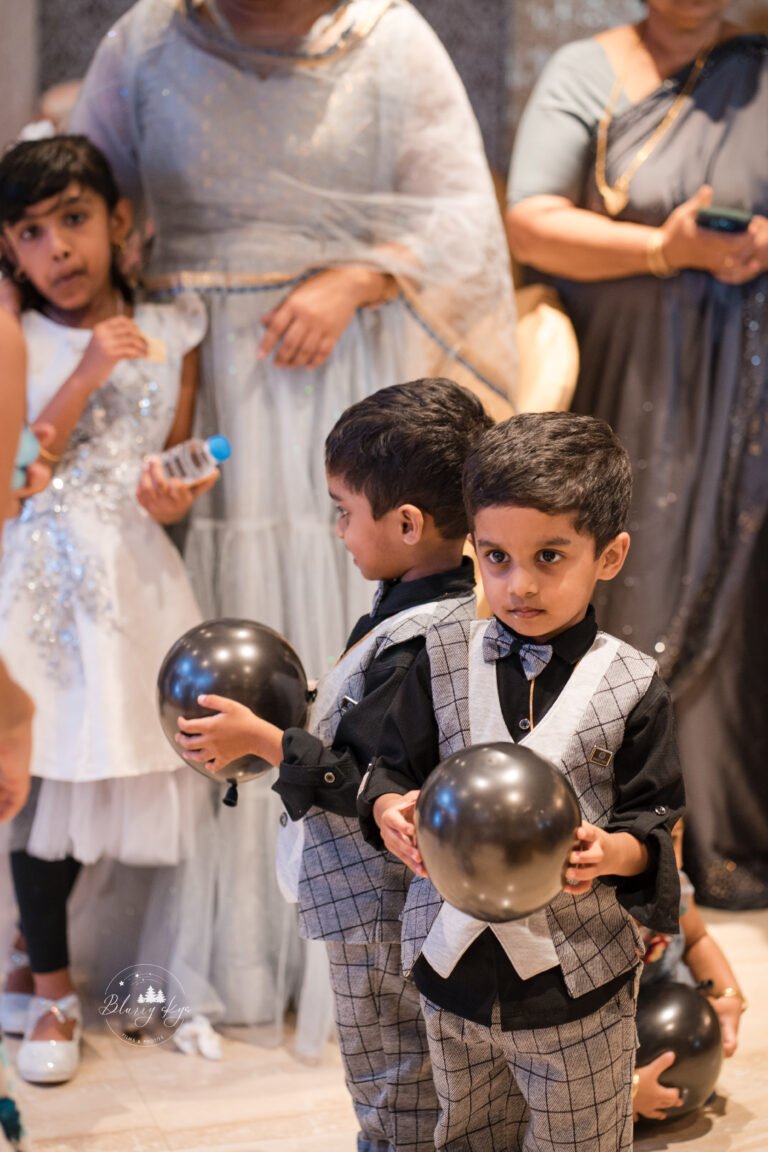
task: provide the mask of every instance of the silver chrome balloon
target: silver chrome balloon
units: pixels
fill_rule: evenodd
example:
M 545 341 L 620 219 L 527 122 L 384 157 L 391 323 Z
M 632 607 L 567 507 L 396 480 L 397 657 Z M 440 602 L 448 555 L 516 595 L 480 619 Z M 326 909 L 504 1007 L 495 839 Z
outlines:
M 216 771 L 186 757 L 175 740 L 178 717 L 193 719 L 216 714 L 196 703 L 200 694 L 214 694 L 238 701 L 269 722 L 281 728 L 304 726 L 308 697 L 306 675 L 297 654 L 282 636 L 262 624 L 242 619 L 222 619 L 205 622 L 190 629 L 173 645 L 164 660 L 158 675 L 157 691 L 160 720 L 166 736 L 178 754 L 189 766 L 209 779 L 231 785 L 224 802 L 232 806 L 237 802 L 237 784 L 256 778 L 270 769 L 268 762 L 254 756 L 242 757 Z
M 502 922 L 523 918 L 549 903 L 563 888 L 563 875 L 581 818 L 577 797 L 565 777 L 551 763 L 528 748 L 510 743 L 488 743 L 469 747 L 446 758 L 429 777 L 420 794 L 416 809 L 417 843 L 427 873 L 441 896 L 456 908 L 476 918 L 492 922 Z

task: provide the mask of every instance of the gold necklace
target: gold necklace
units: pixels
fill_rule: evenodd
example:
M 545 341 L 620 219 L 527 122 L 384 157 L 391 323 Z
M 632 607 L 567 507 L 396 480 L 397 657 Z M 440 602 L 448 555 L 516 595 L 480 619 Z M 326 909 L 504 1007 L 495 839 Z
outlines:
M 598 126 L 595 172 L 596 185 L 607 212 L 612 217 L 618 216 L 626 207 L 629 199 L 629 185 L 635 173 L 648 158 L 671 128 L 683 109 L 683 105 L 694 89 L 714 45 L 702 50 L 695 59 L 685 83 L 666 115 L 636 154 L 612 187 L 608 184 L 606 176 L 606 159 L 608 130 L 613 117 L 614 108 L 623 88 L 631 57 L 636 49 L 644 43 L 639 33 L 637 44 L 627 55 L 623 69 L 616 79 Z

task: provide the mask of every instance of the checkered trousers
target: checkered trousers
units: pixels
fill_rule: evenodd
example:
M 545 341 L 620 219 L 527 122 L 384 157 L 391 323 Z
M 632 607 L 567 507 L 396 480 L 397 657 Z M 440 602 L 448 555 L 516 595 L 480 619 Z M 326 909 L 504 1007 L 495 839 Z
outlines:
M 360 1129 L 357 1152 L 433 1152 L 438 1106 L 432 1077 L 426 1033 L 417 989 L 402 977 L 400 950 L 398 943 L 352 944 L 331 941 L 327 943 L 338 1031 L 347 1087 L 351 1095 Z
M 490 1027 L 474 1024 L 421 998 L 440 1110 L 434 1148 L 446 1152 L 631 1152 L 633 1143 L 631 1091 L 635 1049 L 635 981 L 631 981 L 596 1013 L 557 1027 L 502 1032 L 497 1007 Z

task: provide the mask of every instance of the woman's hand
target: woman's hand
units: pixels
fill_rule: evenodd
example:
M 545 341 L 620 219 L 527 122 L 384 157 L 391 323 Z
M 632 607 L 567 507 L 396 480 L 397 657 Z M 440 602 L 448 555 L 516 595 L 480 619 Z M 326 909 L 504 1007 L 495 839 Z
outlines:
M 215 485 L 219 477 L 218 469 L 198 482 L 191 484 L 178 479 L 168 479 L 157 456 L 150 456 L 144 462 L 136 493 L 137 501 L 157 523 L 167 525 L 178 523 L 184 518 L 195 501 Z
M 101 387 L 109 378 L 116 364 L 123 359 L 143 358 L 149 354 L 149 344 L 147 339 L 132 319 L 125 316 L 115 316 L 96 325 L 93 330 L 93 334 L 75 374 L 85 384 L 89 391 L 94 391 Z
M 759 265 L 759 272 L 768 271 L 768 216 L 754 215 L 747 231 L 754 242 L 755 250 L 755 258 Z
M 699 226 L 695 221 L 699 208 L 711 206 L 712 200 L 712 188 L 704 185 L 693 197 L 673 210 L 661 228 L 663 236 L 661 250 L 668 265 L 675 270 L 691 268 L 707 271 L 717 279 L 729 284 L 742 284 L 752 279 L 762 271 L 758 248 L 760 234 L 766 239 L 759 224 L 740 234 L 723 234 Z M 763 250 L 763 261 L 767 255 Z
M 316 368 L 326 361 L 358 309 L 377 302 L 385 297 L 390 279 L 386 274 L 361 266 L 344 266 L 323 271 L 298 285 L 276 308 L 261 319 L 266 331 L 258 350 L 258 357 L 263 360 L 277 347 L 274 364 L 279 367 Z
M 665 1052 L 647 1066 L 635 1069 L 638 1079 L 637 1091 L 633 1101 L 633 1113 L 650 1119 L 663 1120 L 667 1118 L 666 1110 L 681 1106 L 684 1102 L 679 1089 L 665 1086 L 659 1083 L 659 1076 L 675 1062 L 674 1052 Z

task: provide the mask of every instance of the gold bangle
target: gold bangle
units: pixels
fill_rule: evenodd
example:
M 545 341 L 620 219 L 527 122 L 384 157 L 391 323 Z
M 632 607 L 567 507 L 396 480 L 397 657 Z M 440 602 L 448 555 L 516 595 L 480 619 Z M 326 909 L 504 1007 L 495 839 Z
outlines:
M 748 1004 L 747 1000 L 741 991 L 735 987 L 729 986 L 719 992 L 711 994 L 713 999 L 728 999 L 730 998 L 739 999 L 741 1003 L 741 1012 L 743 1014 L 747 1010 Z
M 669 278 L 677 275 L 677 271 L 670 266 L 663 252 L 663 245 L 666 238 L 662 230 L 658 229 L 651 233 L 646 246 L 646 256 L 647 266 L 652 275 L 658 278 Z
M 632 1079 L 631 1098 L 633 1102 L 638 1094 L 640 1086 L 640 1076 L 637 1071 L 633 1073 Z
M 53 453 L 40 444 L 38 451 L 39 457 L 50 463 L 58 463 L 62 457 Z

